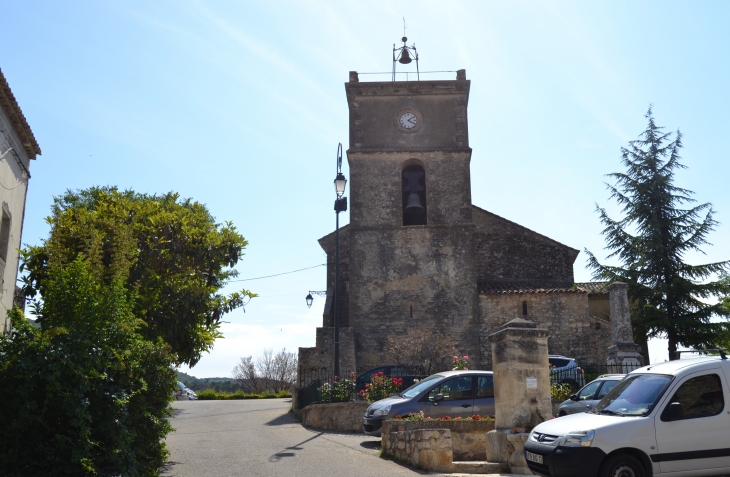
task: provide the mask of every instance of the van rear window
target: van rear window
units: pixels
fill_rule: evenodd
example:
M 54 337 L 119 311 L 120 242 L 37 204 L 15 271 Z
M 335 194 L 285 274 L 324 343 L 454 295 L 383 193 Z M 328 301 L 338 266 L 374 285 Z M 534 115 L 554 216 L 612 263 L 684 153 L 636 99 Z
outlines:
M 561 368 L 566 366 L 570 363 L 570 359 L 556 358 L 549 358 L 549 363 L 556 367 L 557 368 Z

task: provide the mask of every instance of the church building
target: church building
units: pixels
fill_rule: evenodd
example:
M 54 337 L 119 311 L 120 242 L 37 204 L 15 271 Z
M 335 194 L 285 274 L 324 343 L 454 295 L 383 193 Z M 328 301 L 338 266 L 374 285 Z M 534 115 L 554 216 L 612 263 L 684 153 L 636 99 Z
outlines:
M 470 166 L 472 151 L 469 145 L 468 110 L 470 83 L 464 70 L 457 71 L 455 80 L 429 81 L 360 82 L 358 72 L 351 72 L 345 88 L 349 113 L 349 147 L 346 152 L 350 173 L 350 224 L 339 230 L 340 254 L 339 283 L 340 369 L 359 372 L 389 363 L 387 337 L 403 335 L 413 328 L 445 333 L 455 344 L 455 352 L 468 355 L 473 368 L 491 370 L 491 349 L 488 337 L 503 324 L 520 317 L 530 320 L 550 331 L 549 352 L 573 357 L 580 363 L 604 363 L 611 342 L 608 293 L 603 283 L 574 283 L 573 265 L 580 251 L 472 204 Z M 335 240 L 334 232 L 318 240 L 327 255 L 327 295 L 322 326 L 317 329 L 316 348 L 299 348 L 300 371 L 333 368 Z

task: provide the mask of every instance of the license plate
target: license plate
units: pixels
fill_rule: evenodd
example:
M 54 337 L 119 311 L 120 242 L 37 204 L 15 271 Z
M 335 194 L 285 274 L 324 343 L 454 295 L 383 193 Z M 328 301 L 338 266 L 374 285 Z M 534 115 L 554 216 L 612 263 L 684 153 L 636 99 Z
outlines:
M 526 460 L 541 464 L 543 464 L 543 456 L 538 454 L 536 454 L 526 451 Z

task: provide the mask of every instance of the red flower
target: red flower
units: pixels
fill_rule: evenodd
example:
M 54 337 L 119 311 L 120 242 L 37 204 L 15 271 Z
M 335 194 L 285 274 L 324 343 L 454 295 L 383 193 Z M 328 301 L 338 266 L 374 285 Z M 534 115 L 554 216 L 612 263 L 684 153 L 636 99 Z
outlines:
M 384 372 L 382 370 L 380 373 L 379 371 L 377 375 L 380 376 L 384 376 Z
M 364 396 L 365 394 L 365 390 L 362 390 L 359 392 L 360 396 Z

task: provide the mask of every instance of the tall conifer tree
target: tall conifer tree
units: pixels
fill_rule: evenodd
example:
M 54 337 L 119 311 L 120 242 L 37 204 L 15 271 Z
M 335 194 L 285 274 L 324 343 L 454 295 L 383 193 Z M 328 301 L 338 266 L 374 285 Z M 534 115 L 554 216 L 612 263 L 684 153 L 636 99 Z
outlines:
M 622 210 L 623 219 L 613 221 L 604 208 L 597 206 L 610 258 L 615 258 L 620 264 L 616 266 L 601 264 L 593 254 L 587 250 L 589 266 L 595 279 L 628 282 L 635 334 L 645 334 L 647 338 L 661 336 L 668 338 L 669 359 L 678 359 L 677 349 L 679 345 L 694 348 L 710 347 L 720 342 L 727 329 L 726 323 L 710 320 L 715 317 L 727 317 L 730 311 L 720 303 L 708 305 L 707 301 L 725 294 L 728 287 L 721 281 L 708 281 L 729 268 L 730 261 L 698 265 L 691 265 L 685 262 L 687 252 L 701 251 L 701 246 L 708 244 L 706 237 L 718 224 L 714 219 L 714 211 L 710 203 L 695 205 L 694 192 L 674 186 L 674 171 L 687 167 L 680 163 L 681 134 L 678 130 L 674 137 L 656 125 L 650 107 L 646 115 L 649 124 L 638 140 L 630 141 L 627 148 L 622 148 L 622 162 L 627 172 L 609 174 L 616 184 L 607 184 L 611 199 L 615 199 Z

